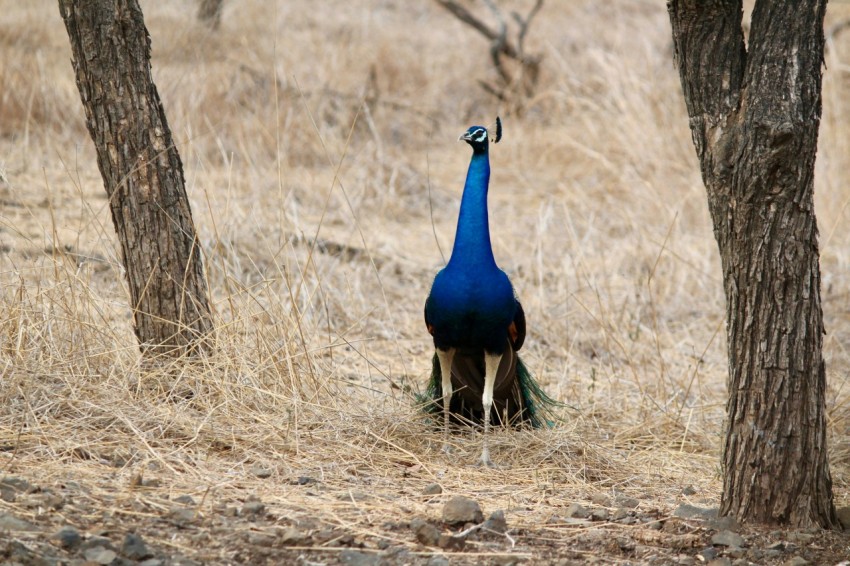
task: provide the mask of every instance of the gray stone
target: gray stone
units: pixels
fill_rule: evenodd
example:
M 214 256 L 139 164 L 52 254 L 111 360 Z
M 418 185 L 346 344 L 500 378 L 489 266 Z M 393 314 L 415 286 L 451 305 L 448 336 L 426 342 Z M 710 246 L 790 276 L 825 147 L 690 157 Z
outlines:
M 739 528 L 737 521 L 732 516 L 724 516 L 722 517 L 716 517 L 705 521 L 705 526 L 711 529 L 719 531 L 728 530 L 735 530 Z
M 182 495 L 177 497 L 173 500 L 174 502 L 186 505 L 195 505 L 195 500 L 189 495 Z
M 801 532 L 791 532 L 786 535 L 787 540 L 798 544 L 805 545 L 811 542 L 815 537 L 813 534 Z
M 686 485 L 682 490 L 682 494 L 686 496 L 696 495 L 697 491 L 692 485 Z
M 432 483 L 425 486 L 422 491 L 422 495 L 438 495 L 442 493 L 442 487 L 437 483 Z
M 426 566 L 449 566 L 449 561 L 446 557 L 439 555 L 435 555 L 430 558 L 426 564 Z
M 629 517 L 630 511 L 624 508 L 620 507 L 615 510 L 612 515 L 612 520 L 617 521 L 621 521 Z
M 111 550 L 115 550 L 110 539 L 106 537 L 95 535 L 88 538 L 81 543 L 80 548 L 81 552 L 91 548 L 100 547 L 106 548 Z
M 704 520 L 717 518 L 717 510 L 710 508 L 703 508 L 687 504 L 680 504 L 673 512 L 673 516 L 688 519 L 699 519 Z
M 84 556 L 87 561 L 102 565 L 110 565 L 117 557 L 117 553 L 113 550 L 98 546 L 97 546 L 84 550 Z
M 247 501 L 243 506 L 241 510 L 241 515 L 254 516 L 260 516 L 265 515 L 266 511 L 266 507 L 262 502 L 258 501 Z
M 731 531 L 721 531 L 712 536 L 711 541 L 714 546 L 739 547 L 745 546 L 745 539 L 736 533 Z
M 805 566 L 809 564 L 809 561 L 799 556 L 795 556 L 784 563 L 784 566 Z
M 596 521 L 607 521 L 609 518 L 609 513 L 608 509 L 602 508 L 597 508 L 592 511 L 590 515 L 591 520 Z
M 69 526 L 65 526 L 51 536 L 50 540 L 56 543 L 60 547 L 64 549 L 71 549 L 79 545 L 81 541 L 81 537 L 78 531 L 73 527 Z
M 31 523 L 7 513 L 0 513 L 0 531 L 33 531 L 37 530 L 37 527 Z
M 251 474 L 261 479 L 265 479 L 271 477 L 272 473 L 272 470 L 258 465 L 254 465 L 249 470 Z
M 591 494 L 591 502 L 596 505 L 606 506 L 606 507 L 611 505 L 611 499 L 606 495 L 597 493 Z
M 622 495 L 620 495 L 615 498 L 614 503 L 617 506 L 622 508 L 633 509 L 637 508 L 640 504 L 639 500 L 635 498 Z
M 724 557 L 720 557 L 722 558 L 717 558 L 708 562 L 708 566 L 731 566 L 731 559 Z
M 139 563 L 138 566 L 163 566 L 164 563 L 163 560 L 155 558 L 150 558 Z
M 288 546 L 304 546 L 307 541 L 307 536 L 297 528 L 293 527 L 287 527 L 279 537 L 281 544 Z
M 577 503 L 573 503 L 566 509 L 565 516 L 569 518 L 588 518 L 590 515 L 590 511 L 582 505 Z
M 4 476 L 0 481 L 0 488 L 6 488 L 25 493 L 32 489 L 32 485 L 25 479 L 13 476 Z
M 135 533 L 127 533 L 124 539 L 121 549 L 121 554 L 128 559 L 138 561 L 151 557 L 153 553 L 149 551 L 148 547 L 141 536 Z
M 498 510 L 493 512 L 483 525 L 483 529 L 499 534 L 503 534 L 508 531 L 508 527 L 503 510 Z
M 169 519 L 178 526 L 182 526 L 186 524 L 195 522 L 197 518 L 197 514 L 194 509 L 184 508 L 175 508 L 170 511 L 169 515 Z
M 454 551 L 458 551 L 464 548 L 466 541 L 464 537 L 454 536 L 445 534 L 441 534 L 439 538 L 438 546 L 446 550 Z
M 701 555 L 705 562 L 709 562 L 717 557 L 718 553 L 716 549 L 712 547 L 708 547 L 704 549 L 699 553 Z
M 443 521 L 448 524 L 453 525 L 468 523 L 481 523 L 484 519 L 482 510 L 477 502 L 464 496 L 453 496 L 445 505 L 443 509 L 442 516 Z
M 414 519 L 411 523 L 411 527 L 414 532 L 418 542 L 426 546 L 438 546 L 440 538 L 440 532 L 435 525 L 421 519 Z
M 376 555 L 353 550 L 344 550 L 340 556 L 340 562 L 343 564 L 353 566 L 378 566 L 380 563 L 380 557 Z

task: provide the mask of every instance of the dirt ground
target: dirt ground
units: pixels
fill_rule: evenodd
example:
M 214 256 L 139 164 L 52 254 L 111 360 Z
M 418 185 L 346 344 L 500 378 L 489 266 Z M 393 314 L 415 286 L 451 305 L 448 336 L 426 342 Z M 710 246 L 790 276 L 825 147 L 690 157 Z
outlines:
M 432 564 L 840 564 L 850 560 L 850 537 L 842 532 L 755 527 L 717 518 L 721 487 L 719 456 L 725 410 L 726 350 L 719 262 L 672 54 L 665 4 L 650 0 L 547 2 L 527 33 L 526 50 L 543 58 L 534 92 L 497 99 L 479 84 L 498 82 L 485 41 L 432 1 L 226 2 L 221 28 L 214 32 L 195 20 L 195 1 L 141 1 L 153 48 L 153 74 L 181 155 L 214 307 L 214 350 L 188 363 L 140 360 L 117 243 L 71 68 L 67 37 L 55 3 L 0 0 L 0 430 L 0 564 Z M 476 468 L 480 431 L 462 430 L 451 436 L 452 454 L 441 452 L 441 436 L 415 399 L 426 383 L 433 348 L 421 317 L 430 282 L 450 251 L 469 152 L 456 138 L 472 124 L 488 125 L 500 114 L 505 138 L 492 152 L 490 219 L 495 257 L 514 282 L 530 326 L 522 357 L 549 395 L 563 403 L 553 428 L 495 432 L 492 453 L 498 469 Z M 850 506 L 850 308 L 850 221 L 850 97 L 850 3 L 829 3 L 822 123 L 815 181 L 822 268 L 830 461 L 836 506 Z M 502 0 L 500 8 L 525 13 L 534 2 Z M 485 19 L 493 18 L 480 1 L 466 3 Z

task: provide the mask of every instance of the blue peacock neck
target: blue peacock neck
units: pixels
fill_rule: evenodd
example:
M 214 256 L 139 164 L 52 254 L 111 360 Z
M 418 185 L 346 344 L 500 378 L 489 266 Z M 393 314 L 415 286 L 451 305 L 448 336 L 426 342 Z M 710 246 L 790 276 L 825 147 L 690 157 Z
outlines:
M 474 151 L 469 167 L 463 193 L 453 249 L 448 267 L 467 269 L 478 269 L 497 266 L 492 251 L 489 228 L 487 200 L 490 172 L 489 156 L 485 147 L 484 151 Z

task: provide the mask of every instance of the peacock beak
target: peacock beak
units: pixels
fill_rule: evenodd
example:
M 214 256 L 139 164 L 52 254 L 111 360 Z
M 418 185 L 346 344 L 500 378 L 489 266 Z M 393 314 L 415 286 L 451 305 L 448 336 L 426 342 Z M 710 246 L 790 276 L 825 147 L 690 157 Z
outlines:
M 469 132 L 467 131 L 468 132 L 464 132 L 458 139 L 458 141 L 469 141 L 471 140 L 471 136 Z

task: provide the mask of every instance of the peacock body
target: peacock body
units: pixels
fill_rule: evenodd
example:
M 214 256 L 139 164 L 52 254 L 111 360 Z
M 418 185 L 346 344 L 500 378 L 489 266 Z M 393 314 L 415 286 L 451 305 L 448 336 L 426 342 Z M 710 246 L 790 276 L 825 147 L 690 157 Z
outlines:
M 507 274 L 496 265 L 491 246 L 487 201 L 490 171 L 488 130 L 481 126 L 472 126 L 460 137 L 473 148 L 463 193 L 455 240 L 450 261 L 436 276 L 425 305 L 425 320 L 435 346 L 432 374 L 428 389 L 431 407 L 443 413 L 446 436 L 450 420 L 484 424 L 484 445 L 481 458 L 482 464 L 489 465 L 488 435 L 491 422 L 514 425 L 524 423 L 539 426 L 547 422 L 541 413 L 553 402 L 537 385 L 517 354 L 524 342 L 526 331 L 525 314 Z M 497 118 L 496 143 L 501 136 L 501 125 Z

